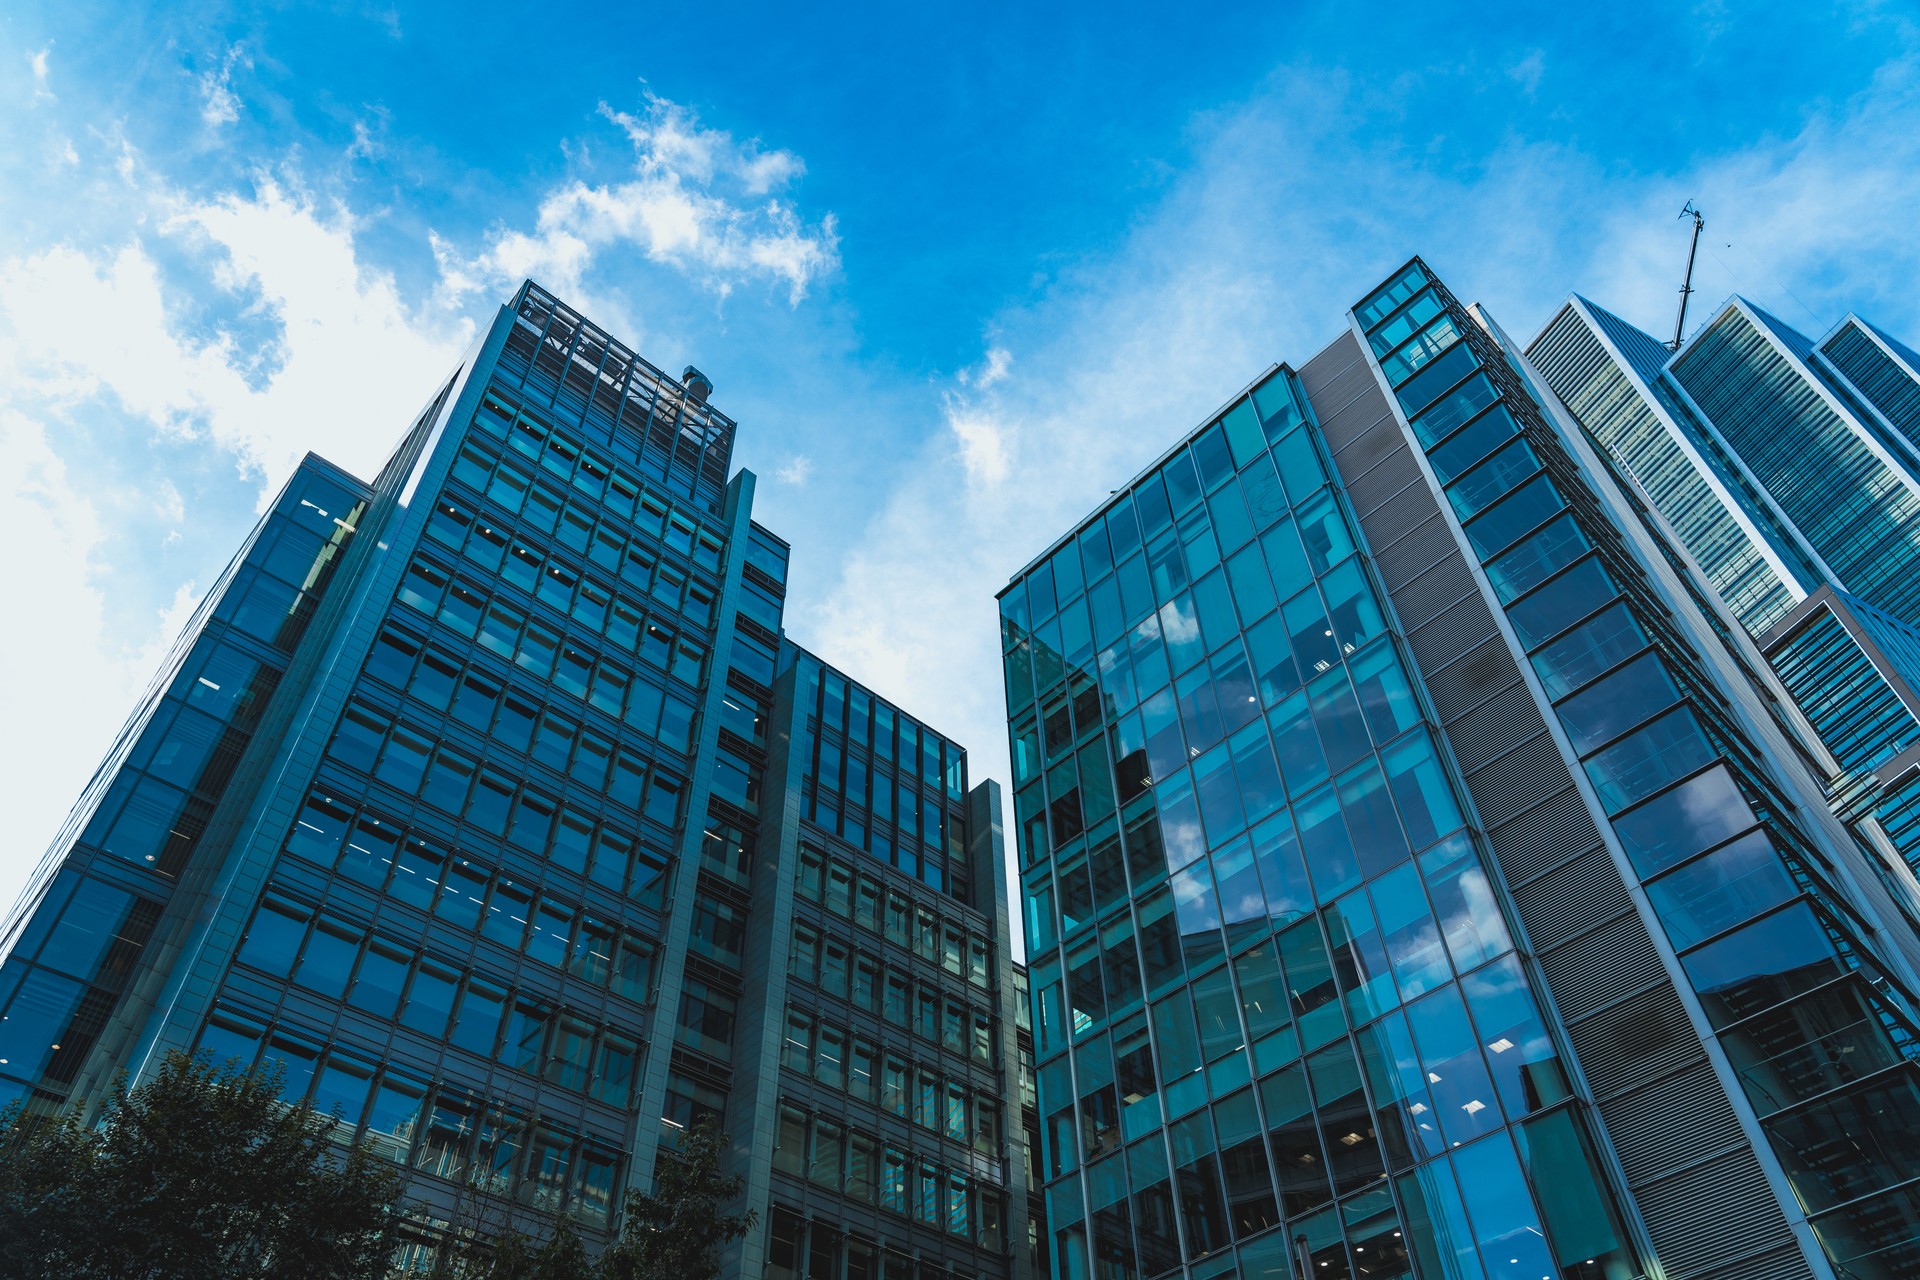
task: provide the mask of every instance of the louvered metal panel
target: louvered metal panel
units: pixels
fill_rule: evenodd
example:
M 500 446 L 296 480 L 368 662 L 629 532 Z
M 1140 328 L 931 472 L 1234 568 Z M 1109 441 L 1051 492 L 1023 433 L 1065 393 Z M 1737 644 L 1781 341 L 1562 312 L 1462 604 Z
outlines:
M 1520 886 L 1601 842 L 1600 832 L 1571 783 L 1571 773 L 1564 773 L 1564 789 L 1490 830 L 1487 835 L 1509 884 Z
M 1436 671 L 1460 656 L 1494 632 L 1493 620 L 1484 599 L 1476 595 L 1459 601 L 1408 635 L 1409 644 L 1423 672 Z
M 1745 1258 L 1770 1257 L 1792 1242 L 1790 1232 L 1753 1153 L 1744 1148 L 1694 1167 L 1656 1185 L 1636 1190 L 1643 1218 L 1669 1280 L 1699 1280 L 1708 1275 L 1744 1275 Z M 1741 1259 L 1729 1260 L 1726 1255 L 1732 1242 L 1741 1242 L 1747 1247 Z
M 1450 557 L 1457 558 L 1457 551 L 1450 531 L 1436 512 L 1376 556 L 1376 563 L 1383 565 L 1382 574 L 1391 595 L 1405 583 Z
M 1744 1145 L 1745 1139 L 1737 1119 L 1720 1088 L 1712 1067 L 1703 1059 L 1680 1072 L 1661 1079 L 1602 1108 L 1610 1136 L 1629 1184 L 1648 1184 Z
M 1349 332 L 1299 369 L 1302 386 L 1313 403 L 1330 447 L 1336 451 L 1343 448 L 1386 409 L 1382 402 L 1371 412 L 1352 413 L 1346 412 L 1356 399 L 1371 391 L 1373 400 L 1379 401 L 1378 387 L 1370 367 L 1363 358 L 1358 342 Z
M 1373 510 L 1363 524 L 1370 547 L 1376 550 L 1387 548 L 1428 521 L 1435 511 L 1431 490 L 1424 485 L 1417 485 L 1403 490 Z
M 1336 462 L 1344 475 L 1362 474 L 1373 467 L 1383 458 L 1396 451 L 1405 449 L 1404 437 L 1390 414 L 1384 412 L 1364 429 L 1352 436 L 1347 445 L 1336 453 Z
M 1805 1280 L 1812 1275 L 1799 1248 L 1789 1245 L 1712 1271 L 1699 1273 L 1692 1280 Z
M 1505 821 L 1565 785 L 1566 774 L 1564 764 L 1552 740 L 1544 733 L 1465 778 L 1483 822 L 1490 825 Z
M 1628 914 L 1611 921 L 1551 951 L 1541 953 L 1539 959 L 1564 1017 L 1574 1020 L 1669 980 L 1638 914 Z
M 1462 770 L 1471 771 L 1509 751 L 1540 732 L 1543 725 L 1529 691 L 1524 685 L 1514 684 L 1453 719 L 1447 727 L 1447 734 Z
M 1604 1102 L 1706 1059 L 1693 1025 L 1670 984 L 1664 984 L 1570 1024 L 1569 1035 L 1596 1099 Z
M 1594 920 L 1613 918 L 1633 910 L 1633 904 L 1609 853 L 1599 846 L 1514 891 L 1515 902 L 1526 925 L 1531 943 L 1539 950 L 1557 946 L 1589 928 Z
M 1506 687 L 1520 680 L 1520 674 L 1504 641 L 1496 636 L 1472 648 L 1441 669 L 1423 672 L 1435 709 L 1444 724 Z
M 1414 485 L 1420 485 L 1425 493 L 1425 479 L 1407 451 L 1403 449 L 1394 452 L 1365 472 L 1348 481 L 1347 490 L 1355 510 L 1363 519 L 1388 499 Z
M 1447 556 L 1410 580 L 1405 580 L 1392 591 L 1392 602 L 1404 629 L 1418 628 L 1456 602 L 1478 593 L 1463 560 L 1457 556 Z M 1408 546 L 1417 540 L 1411 536 L 1397 544 L 1396 549 Z

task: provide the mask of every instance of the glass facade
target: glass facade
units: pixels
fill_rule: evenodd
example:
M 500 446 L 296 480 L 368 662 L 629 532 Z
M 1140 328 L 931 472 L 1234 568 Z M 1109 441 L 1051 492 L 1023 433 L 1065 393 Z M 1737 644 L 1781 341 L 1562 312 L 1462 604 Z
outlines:
M 1821 367 L 1832 372 L 1835 381 L 1885 423 L 1899 440 L 1911 447 L 1920 446 L 1920 357 L 1905 345 L 1856 316 L 1850 316 L 1818 344 L 1817 353 Z
M 1530 345 L 1527 354 L 1577 419 L 1632 475 L 1698 563 L 1717 594 L 1749 630 L 1759 633 L 1773 624 L 1821 580 L 1769 506 L 1660 379 L 1668 352 L 1651 337 L 1584 299 L 1574 297 Z
M 1870 844 L 1886 841 L 1910 868 L 1920 868 L 1913 772 L 1902 755 L 1913 744 L 1916 703 L 1908 679 L 1916 646 L 1912 592 L 1916 406 L 1920 395 L 1910 350 L 1851 315 L 1817 345 L 1739 299 L 1678 354 L 1592 303 L 1575 296 L 1529 346 L 1527 356 L 1581 426 L 1637 479 L 1725 604 L 1749 630 L 1832 757 L 1831 808 Z M 1789 572 L 1779 590 L 1761 591 L 1728 550 L 1764 545 Z M 1766 535 L 1762 541 L 1728 541 L 1748 528 Z M 1913 886 L 1895 885 L 1895 900 L 1912 901 Z
M 1813 1274 L 1899 1277 L 1920 1266 L 1904 1134 L 1920 1117 L 1914 1100 L 1913 933 L 1873 856 L 1833 821 L 1783 717 L 1752 694 L 1760 679 L 1639 489 L 1566 437 L 1530 391 L 1532 374 L 1416 260 L 1354 308 L 1350 365 L 1331 347 L 1312 396 L 1291 368 L 1274 371 L 1016 577 L 1000 599 L 1036 1052 L 1042 1179 L 1056 1276 L 1271 1275 L 1466 1277 Z M 1496 668 L 1495 645 L 1525 679 L 1486 705 L 1551 717 L 1537 748 L 1497 747 L 1503 728 L 1460 711 Z M 1748 603 L 1779 616 L 1792 599 L 1755 538 L 1727 542 L 1723 582 L 1761 582 Z M 1743 1162 L 1742 1190 L 1677 1195 L 1671 1147 Z M 1412 555 L 1465 558 L 1474 595 L 1451 610 L 1431 574 L 1408 581 Z M 1627 1086 L 1659 1043 L 1697 1056 L 1676 1093 Z M 1320 422 L 1368 395 L 1391 396 L 1329 440 Z M 1518 837 L 1506 814 L 1552 810 L 1555 824 Z M 1490 640 L 1470 649 L 1467 606 L 1485 600 Z M 1650 1031 L 1656 1016 L 1691 1024 L 1678 1040 Z M 1409 609 L 1421 619 L 1418 644 L 1394 620 Z M 1650 458 L 1673 460 L 1640 420 Z M 1580 855 L 1579 824 L 1605 845 Z
M 752 475 L 728 476 L 734 424 L 707 404 L 704 377 L 673 381 L 529 282 L 369 486 L 309 458 L 212 595 L 0 936 L 0 1096 L 54 1109 L 173 1047 L 285 1068 L 287 1086 L 405 1171 L 410 1224 L 398 1271 L 429 1270 L 439 1239 L 572 1217 L 592 1243 L 611 1237 L 625 1190 L 645 1183 L 687 1124 L 718 1116 L 763 1225 L 728 1257 L 728 1274 L 945 1279 L 1030 1274 L 1018 1020 L 1003 887 L 992 870 L 997 790 L 968 787 L 964 752 L 785 641 L 787 544 L 751 521 Z M 803 1272 L 781 1261 L 804 1238 Z
M 1529 433 L 1546 463 L 1540 476 L 1511 488 L 1507 499 L 1532 502 L 1534 531 L 1504 550 L 1474 538 L 1478 514 L 1463 525 L 1511 619 L 1568 574 L 1586 574 L 1582 590 L 1528 616 L 1529 631 L 1546 639 L 1528 655 L 1635 875 L 1783 1170 L 1799 1210 L 1809 1214 L 1833 1264 L 1850 1275 L 1900 1275 L 1920 1264 L 1920 1239 L 1899 1223 L 1914 1172 L 1889 1144 L 1849 1142 L 1854 1155 L 1834 1161 L 1834 1136 L 1857 1129 L 1862 1105 L 1893 1135 L 1920 1121 L 1910 1093 L 1915 1063 L 1911 985 L 1896 942 L 1882 943 L 1842 856 L 1801 827 L 1780 775 L 1785 768 L 1730 711 L 1706 657 L 1667 621 L 1672 605 L 1654 597 L 1581 474 L 1534 405 Z M 1419 415 L 1430 394 L 1403 383 L 1395 392 L 1429 450 Z M 1864 1038 L 1844 1069 L 1827 1069 L 1855 1034 Z M 1839 1049 L 1823 1017 L 1846 1023 Z M 1579 527 L 1580 536 L 1551 532 L 1563 520 Z M 1457 488 L 1448 488 L 1449 502 L 1462 513 Z M 1911 922 L 1895 916 L 1890 927 L 1911 931 Z M 1485 348 L 1480 358 L 1493 365 L 1501 355 Z M 1551 497 L 1530 496 L 1544 479 Z
M 285 487 L 199 611 L 75 811 L 0 936 L 0 1105 L 30 1095 L 58 1102 L 70 1096 L 194 861 L 220 800 L 226 795 L 321 602 L 327 597 L 371 496 L 363 484 L 310 457 Z
M 1806 363 L 1813 345 L 1792 329 L 1748 303 L 1736 300 L 1670 361 L 1668 373 L 1829 568 L 1834 585 L 1909 621 L 1920 622 L 1920 483 L 1907 459 L 1892 454 L 1840 402 Z
M 1035 1120 L 1017 1092 L 1022 1034 L 1008 1013 L 1019 997 L 999 891 L 989 823 L 998 815 L 988 787 L 970 788 L 963 749 L 812 655 L 790 647 L 775 700 L 778 732 L 789 746 L 790 788 L 778 821 L 796 840 L 788 869 L 793 899 L 783 998 L 767 1000 L 779 1046 L 778 1075 L 762 1092 L 774 1141 L 765 1275 L 780 1280 L 820 1276 L 931 1280 L 1006 1273 L 1011 1252 L 1026 1276 L 1031 1259 L 1025 1137 Z
M 1304 1251 L 1316 1276 L 1629 1276 L 1634 1270 L 1590 1157 L 1561 1056 L 1453 784 L 1296 382 L 1282 369 L 1185 442 L 1001 595 L 1037 1054 L 1043 1166 L 1056 1276 L 1290 1275 Z M 1399 369 L 1443 368 L 1453 320 L 1416 302 L 1399 313 Z M 1528 516 L 1490 503 L 1485 528 L 1528 525 Z

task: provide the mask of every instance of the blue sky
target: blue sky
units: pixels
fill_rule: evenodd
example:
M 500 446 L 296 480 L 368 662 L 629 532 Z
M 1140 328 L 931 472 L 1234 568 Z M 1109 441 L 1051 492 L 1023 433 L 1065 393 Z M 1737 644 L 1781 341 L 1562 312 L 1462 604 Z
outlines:
M 1006 776 L 992 595 L 1025 560 L 1273 360 L 1303 360 L 1336 335 L 1345 306 L 1416 251 L 1521 336 L 1575 289 L 1660 333 L 1671 327 L 1688 197 L 1707 209 L 1696 317 L 1735 290 L 1816 332 L 1855 308 L 1897 333 L 1920 337 L 1920 30 L 1908 5 L 1520 5 L 1018 6 L 589 6 L 102 4 L 65 0 L 0 13 L 0 503 L 15 538 L 0 572 L 12 624 L 0 632 L 0 796 L 12 821 L 0 854 L 0 897 L 24 879 L 189 610 L 297 457 L 309 448 L 368 475 L 472 334 L 527 273 L 557 290 L 664 368 L 699 363 L 742 428 L 736 461 L 762 476 L 757 516 L 795 543 L 790 633 L 973 748 L 976 775 Z

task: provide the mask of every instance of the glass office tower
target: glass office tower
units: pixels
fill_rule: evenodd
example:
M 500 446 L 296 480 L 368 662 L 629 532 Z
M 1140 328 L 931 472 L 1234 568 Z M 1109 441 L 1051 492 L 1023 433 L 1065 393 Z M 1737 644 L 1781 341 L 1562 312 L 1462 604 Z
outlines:
M 1018 574 L 1001 597 L 1016 822 L 1033 994 L 1045 1201 L 1056 1277 L 1293 1276 L 1480 1280 L 1905 1276 L 1920 1270 L 1920 1106 L 1912 1013 L 1920 935 L 1888 887 L 1892 874 L 1826 809 L 1811 733 L 1664 525 L 1556 406 L 1518 350 L 1414 261 L 1351 310 L 1347 333 L 1301 366 L 1272 369 Z
M 728 474 L 734 429 L 696 369 L 670 379 L 530 281 L 488 328 L 370 486 L 308 457 L 215 588 L 0 932 L 0 1098 L 47 1108 L 97 1102 L 117 1071 L 144 1072 L 169 1048 L 285 1066 L 288 1095 L 307 1098 L 408 1172 L 410 1230 L 400 1269 L 427 1268 L 439 1241 L 573 1217 L 591 1242 L 611 1237 L 625 1189 L 645 1183 L 684 1125 L 718 1115 L 762 1225 L 728 1257 L 728 1274 L 930 1279 L 1028 1274 L 1025 1126 L 1007 1110 L 1019 1073 L 1013 972 L 993 784 L 968 785 L 964 751 L 783 639 L 787 545 L 752 521 L 752 473 Z
M 1574 295 L 1528 346 L 1528 355 L 1568 411 L 1633 477 L 1727 605 L 1755 637 L 1838 761 L 1830 782 L 1835 810 L 1873 842 L 1889 841 L 1911 868 L 1920 871 L 1920 835 L 1911 816 L 1920 805 L 1920 783 L 1899 757 L 1913 743 L 1913 721 L 1895 654 L 1920 645 L 1914 583 L 1920 583 L 1919 449 L 1920 379 L 1911 350 L 1852 315 L 1816 343 L 1737 298 L 1677 354 L 1599 306 Z M 1799 655 L 1810 647 L 1825 656 L 1817 663 Z

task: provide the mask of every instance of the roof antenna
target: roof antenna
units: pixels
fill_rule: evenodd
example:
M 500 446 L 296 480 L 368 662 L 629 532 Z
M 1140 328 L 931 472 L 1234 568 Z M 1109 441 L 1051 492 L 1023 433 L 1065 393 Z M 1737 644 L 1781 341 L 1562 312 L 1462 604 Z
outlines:
M 1667 346 L 1670 351 L 1678 351 L 1682 344 L 1685 318 L 1689 296 L 1693 291 L 1691 281 L 1699 237 L 1704 225 L 1703 215 L 1690 199 L 1679 215 L 1680 218 L 1692 217 L 1694 223 L 1684 282 L 1680 294 L 1679 311 L 1673 338 Z

